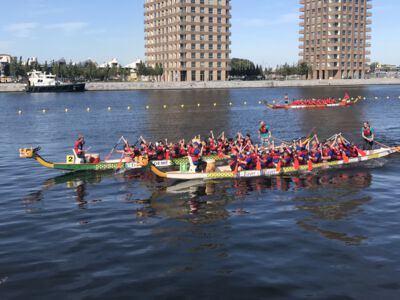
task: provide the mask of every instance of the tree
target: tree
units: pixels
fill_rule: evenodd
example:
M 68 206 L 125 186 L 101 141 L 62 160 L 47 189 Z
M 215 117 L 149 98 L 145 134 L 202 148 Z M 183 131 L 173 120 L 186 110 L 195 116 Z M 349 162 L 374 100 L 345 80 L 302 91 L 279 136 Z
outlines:
M 374 62 L 370 64 L 370 71 L 373 73 L 376 71 L 377 67 L 379 64 L 379 62 Z

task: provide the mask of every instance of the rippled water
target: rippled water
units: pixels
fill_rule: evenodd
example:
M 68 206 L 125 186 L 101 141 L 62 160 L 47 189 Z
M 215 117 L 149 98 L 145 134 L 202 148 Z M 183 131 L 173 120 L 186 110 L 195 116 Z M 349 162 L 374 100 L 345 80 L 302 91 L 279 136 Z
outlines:
M 398 257 L 400 246 L 399 155 L 354 167 L 320 172 L 297 177 L 261 178 L 249 180 L 182 183 L 157 179 L 150 173 L 129 172 L 124 174 L 104 173 L 63 174 L 57 171 L 44 169 L 33 161 L 18 159 L 18 147 L 42 145 L 41 155 L 50 160 L 64 161 L 78 133 L 84 133 L 89 146 L 104 157 L 120 136 L 125 135 L 133 142 L 140 135 L 153 140 L 163 138 L 174 139 L 208 133 L 210 129 L 232 135 L 238 131 L 255 134 L 257 123 L 263 119 L 268 121 L 275 136 L 285 139 L 306 135 L 312 127 L 317 127 L 321 136 L 329 136 L 340 131 L 358 142 L 362 120 L 370 120 L 381 142 L 392 145 L 400 144 L 399 106 L 400 86 L 348 88 L 350 95 L 360 95 L 368 99 L 353 107 L 320 110 L 274 111 L 266 108 L 258 101 L 280 98 L 287 92 L 291 98 L 304 97 L 343 96 L 345 90 L 339 88 L 263 89 L 177 91 L 90 92 L 79 94 L 0 94 L 0 134 L 2 145 L 0 160 L 0 299 L 181 299 L 214 299 L 219 298 L 242 299 L 398 299 L 400 295 L 400 262 Z

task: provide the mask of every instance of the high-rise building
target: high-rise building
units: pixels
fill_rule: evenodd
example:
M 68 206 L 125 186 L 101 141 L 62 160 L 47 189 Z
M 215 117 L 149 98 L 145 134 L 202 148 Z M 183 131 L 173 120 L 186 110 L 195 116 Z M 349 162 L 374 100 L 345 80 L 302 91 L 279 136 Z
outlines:
M 164 81 L 205 81 L 226 80 L 230 64 L 229 56 L 230 52 L 230 25 L 231 9 L 230 0 L 145 0 L 144 8 L 145 20 L 145 49 L 146 63 L 151 66 L 162 65 L 164 72 L 163 77 Z
M 367 49 L 371 46 L 369 42 L 371 29 L 368 25 L 371 25 L 371 15 L 370 11 L 372 7 L 369 0 L 300 0 L 301 8 L 300 7 L 301 16 L 300 45 L 302 61 L 306 62 L 310 66 L 309 78 L 318 79 L 333 79 L 364 78 L 369 60 L 368 56 L 371 52 Z

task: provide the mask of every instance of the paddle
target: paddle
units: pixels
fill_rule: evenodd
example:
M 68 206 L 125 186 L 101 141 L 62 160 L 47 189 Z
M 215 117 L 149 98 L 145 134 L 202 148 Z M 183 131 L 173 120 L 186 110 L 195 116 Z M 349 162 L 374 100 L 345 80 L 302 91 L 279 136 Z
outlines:
M 308 160 L 307 165 L 308 163 L 308 171 L 310 171 L 310 173 L 313 169 L 313 164 L 311 160 Z
M 391 147 L 390 147 L 377 141 L 374 141 L 374 143 L 375 143 L 382 146 L 386 148 L 393 148 Z
M 121 136 L 117 143 L 116 143 L 107 156 L 106 155 L 105 161 L 107 161 L 110 157 L 115 149 L 119 144 L 120 143 L 122 138 L 124 137 L 122 136 Z

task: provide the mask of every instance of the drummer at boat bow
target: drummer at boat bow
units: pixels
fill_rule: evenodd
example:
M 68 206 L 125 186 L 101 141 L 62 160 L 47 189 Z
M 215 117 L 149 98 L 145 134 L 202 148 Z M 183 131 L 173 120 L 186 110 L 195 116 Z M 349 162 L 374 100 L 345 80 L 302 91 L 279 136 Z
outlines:
M 361 128 L 362 137 L 364 140 L 364 149 L 367 150 L 372 150 L 374 143 L 374 130 L 370 125 L 368 121 L 364 122 L 362 129 Z
M 74 144 L 74 150 L 77 157 L 83 159 L 86 163 L 85 152 L 83 148 L 85 144 L 84 136 L 80 134 L 76 140 Z

